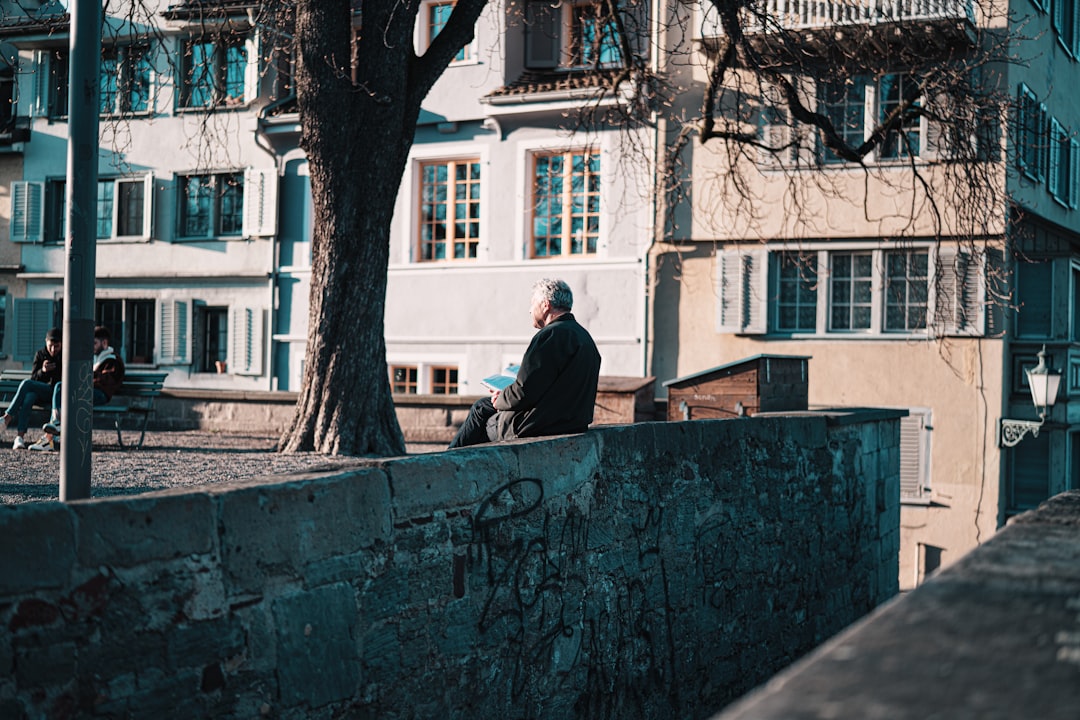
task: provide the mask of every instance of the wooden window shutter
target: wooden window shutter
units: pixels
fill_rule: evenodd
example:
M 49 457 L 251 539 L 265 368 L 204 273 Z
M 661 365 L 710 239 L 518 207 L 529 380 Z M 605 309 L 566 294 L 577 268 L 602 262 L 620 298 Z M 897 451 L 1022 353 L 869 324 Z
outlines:
M 767 253 L 763 250 L 750 250 L 742 251 L 726 250 L 717 255 L 717 296 L 719 303 L 717 314 L 717 333 L 760 334 L 767 332 Z
M 161 364 L 190 364 L 190 356 L 191 338 L 190 334 L 191 322 L 191 301 L 166 297 L 160 301 L 160 349 L 158 361 Z
M 243 375 L 261 375 L 263 371 L 263 314 L 260 309 L 248 307 L 235 307 L 230 310 L 231 319 L 229 333 L 230 355 L 229 366 L 234 374 Z
M 15 321 L 13 351 L 14 361 L 31 362 L 37 350 L 43 347 L 45 335 L 53 325 L 54 317 L 54 301 L 44 299 L 18 299 L 14 300 L 14 317 Z
M 245 41 L 245 56 L 246 54 L 244 101 L 250 103 L 256 100 L 260 93 L 260 81 L 261 77 L 259 63 L 260 58 L 259 51 L 259 32 L 253 32 Z
M 966 249 L 940 248 L 937 254 L 934 297 L 935 303 L 934 319 L 936 332 L 946 335 L 983 335 L 985 324 L 985 274 L 983 253 Z
M 243 227 L 242 232 L 245 237 L 255 237 L 272 236 L 276 234 L 278 178 L 275 169 L 247 169 L 244 174 L 244 194 Z
M 44 214 L 44 182 L 14 181 L 11 186 L 11 209 L 10 238 L 12 242 L 28 242 L 39 243 L 43 241 Z
M 929 421 L 929 411 L 911 409 L 908 416 L 900 419 L 900 490 L 901 498 L 909 500 L 926 500 L 929 496 L 929 454 L 930 444 Z

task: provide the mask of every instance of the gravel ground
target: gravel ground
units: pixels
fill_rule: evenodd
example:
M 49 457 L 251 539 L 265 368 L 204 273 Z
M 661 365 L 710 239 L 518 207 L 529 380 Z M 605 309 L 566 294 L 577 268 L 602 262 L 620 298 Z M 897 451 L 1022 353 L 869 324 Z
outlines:
M 117 445 L 115 431 L 95 431 L 91 470 L 91 497 L 99 497 L 134 494 L 168 488 L 189 487 L 261 476 L 285 475 L 297 472 L 332 471 L 364 464 L 364 459 L 306 453 L 284 455 L 274 451 L 277 437 L 214 433 L 199 431 L 175 432 L 148 432 L 143 447 L 122 449 Z M 0 437 L 0 502 L 6 504 L 58 500 L 60 453 L 10 449 L 15 433 L 9 430 Z M 442 446 L 408 446 L 411 454 L 441 450 Z M 125 441 L 137 439 L 137 434 L 125 432 Z

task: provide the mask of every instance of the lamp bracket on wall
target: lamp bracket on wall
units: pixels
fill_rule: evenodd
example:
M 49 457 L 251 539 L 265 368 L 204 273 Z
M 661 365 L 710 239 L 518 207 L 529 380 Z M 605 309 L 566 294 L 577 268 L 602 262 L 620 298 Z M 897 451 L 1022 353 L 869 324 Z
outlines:
M 1044 423 L 1043 421 L 1025 421 L 1021 420 L 1001 419 L 999 438 L 999 446 L 1004 447 L 1015 447 L 1030 430 L 1033 437 L 1038 437 L 1039 431 L 1042 427 Z

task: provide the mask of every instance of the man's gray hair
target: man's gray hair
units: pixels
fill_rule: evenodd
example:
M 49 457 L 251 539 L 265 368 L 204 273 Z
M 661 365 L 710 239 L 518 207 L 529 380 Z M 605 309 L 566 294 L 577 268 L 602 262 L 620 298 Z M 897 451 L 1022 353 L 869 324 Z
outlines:
M 552 307 L 568 311 L 572 310 L 573 300 L 573 294 L 567 283 L 561 280 L 545 278 L 536 282 L 533 288 L 534 297 L 548 301 Z

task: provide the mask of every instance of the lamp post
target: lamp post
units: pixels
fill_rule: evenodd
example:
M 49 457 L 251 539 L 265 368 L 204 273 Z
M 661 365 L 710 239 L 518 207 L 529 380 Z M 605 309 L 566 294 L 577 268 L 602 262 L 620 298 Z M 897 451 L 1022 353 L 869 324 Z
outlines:
M 1046 364 L 1045 344 L 1038 354 L 1038 364 L 1033 368 L 1025 369 L 1034 406 L 1040 417 L 1039 421 L 1014 420 L 1002 418 L 1000 430 L 1000 445 L 1006 447 L 1015 447 L 1029 431 L 1036 438 L 1056 400 L 1061 380 L 1061 371 L 1051 370 Z

